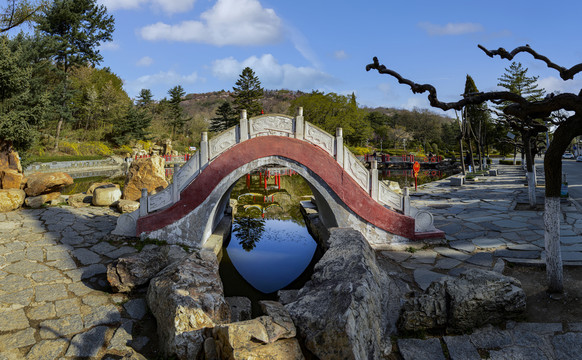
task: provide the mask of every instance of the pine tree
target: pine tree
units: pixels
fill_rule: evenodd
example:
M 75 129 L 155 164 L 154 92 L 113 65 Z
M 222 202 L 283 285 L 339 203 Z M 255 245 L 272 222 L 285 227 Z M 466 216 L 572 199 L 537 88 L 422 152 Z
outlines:
M 153 97 L 152 93 L 150 89 L 141 89 L 141 90 L 137 97 L 136 102 L 136 106 L 141 107 L 149 107 L 153 102 Z
M 524 68 L 521 63 L 512 62 L 509 68 L 504 69 L 506 71 L 499 79 L 498 77 L 499 82 L 496 86 L 501 86 L 509 91 L 519 95 L 530 101 L 541 99 L 545 93 L 544 89 L 539 89 L 537 84 L 538 76 L 529 77 L 527 74 L 528 68 Z
M 216 112 L 216 117 L 211 119 L 211 122 L 209 130 L 212 132 L 219 133 L 233 126 L 237 125 L 238 119 L 237 112 L 233 109 L 228 101 L 224 101 L 219 107 Z
M 58 149 L 59 137 L 63 122 L 72 118 L 68 104 L 71 98 L 69 79 L 70 70 L 75 67 L 89 64 L 96 65 L 102 61 L 98 48 L 103 42 L 111 41 L 114 28 L 114 17 L 107 14 L 107 9 L 102 5 L 97 5 L 95 0 L 55 0 L 37 20 L 37 29 L 41 35 L 45 35 L 47 40 L 45 50 L 48 57 L 52 58 L 61 72 L 60 97 L 60 103 L 62 107 L 57 125 L 55 141 L 55 149 Z
M 248 117 L 255 116 L 261 114 L 262 107 L 259 101 L 263 96 L 264 91 L 258 78 L 250 67 L 246 67 L 242 72 L 237 81 L 235 87 L 233 87 L 234 92 L 234 107 L 238 114 L 242 110 L 246 110 Z
M 180 105 L 182 99 L 186 94 L 182 86 L 178 85 L 167 91 L 170 96 L 169 102 L 170 116 L 170 124 L 172 127 L 172 139 L 175 137 L 176 131 L 182 131 L 186 122 L 190 120 L 190 117 L 185 116 L 183 108 Z

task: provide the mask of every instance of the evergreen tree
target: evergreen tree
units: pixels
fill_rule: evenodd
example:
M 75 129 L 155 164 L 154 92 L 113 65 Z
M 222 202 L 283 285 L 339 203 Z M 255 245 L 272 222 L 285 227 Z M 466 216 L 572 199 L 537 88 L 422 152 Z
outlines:
M 183 108 L 180 105 L 182 99 L 186 94 L 182 86 L 178 85 L 167 91 L 170 96 L 169 102 L 170 124 L 172 127 L 172 139 L 173 139 L 177 131 L 182 131 L 186 122 L 190 120 L 190 118 L 185 116 Z
M 122 145 L 126 144 L 132 140 L 149 140 L 149 133 L 147 130 L 151 123 L 153 117 L 147 111 L 131 104 L 124 118 L 118 122 L 118 126 L 115 127 L 112 136 L 113 141 L 118 145 Z
M 141 89 L 141 90 L 137 97 L 136 101 L 136 105 L 139 107 L 147 107 L 151 106 L 152 103 L 153 105 L 153 97 L 152 93 L 150 89 Z
M 487 105 L 483 103 L 481 104 L 477 104 L 467 105 L 465 108 L 465 119 L 466 123 L 462 125 L 464 132 L 463 137 L 469 141 L 469 149 L 471 153 L 471 159 L 474 159 L 471 141 L 474 140 L 477 146 L 477 151 L 479 159 L 479 168 L 482 169 L 484 152 L 486 128 L 490 122 L 490 116 L 487 110 Z M 464 93 L 465 97 L 471 94 L 475 94 L 479 92 L 471 76 L 467 74 Z
M 7 0 L 6 5 L 0 8 L 0 33 L 4 32 L 17 27 L 24 23 L 32 21 L 35 13 L 43 7 L 43 2 L 23 0 Z
M 228 101 L 224 101 L 218 108 L 216 112 L 216 117 L 212 118 L 209 130 L 212 132 L 218 133 L 238 124 L 238 119 L 237 112 L 233 109 Z
M 114 28 L 114 18 L 108 14 L 105 6 L 96 4 L 96 0 L 56 0 L 43 13 L 37 20 L 37 29 L 41 35 L 45 35 L 49 40 L 46 45 L 45 51 L 48 56 L 53 59 L 61 73 L 61 81 L 60 85 L 61 95 L 60 103 L 62 107 L 57 125 L 55 141 L 55 149 L 58 149 L 59 138 L 63 122 L 72 118 L 69 104 L 71 97 L 69 79 L 69 75 L 72 68 L 88 64 L 97 65 L 102 59 L 98 49 L 99 45 L 104 42 L 111 41 Z
M 499 79 L 498 77 L 499 82 L 497 85 L 523 97 L 529 101 L 538 100 L 542 98 L 545 93 L 544 89 L 539 89 L 537 84 L 538 76 L 527 76 L 528 68 L 524 68 L 521 63 L 512 62 L 509 68 L 504 69 L 506 71 Z
M 9 45 L 10 40 L 5 37 L 0 37 L 0 84 L 0 139 L 11 141 L 15 148 L 19 151 L 25 151 L 33 144 L 38 135 L 38 127 L 46 118 L 48 106 L 48 97 L 46 93 L 36 98 L 31 90 L 32 68 L 25 60 L 25 55 L 19 46 L 13 51 Z
M 262 107 L 258 100 L 263 97 L 264 91 L 258 78 L 250 67 L 246 67 L 239 76 L 235 87 L 233 87 L 234 93 L 234 107 L 238 114 L 242 110 L 246 110 L 249 118 L 261 114 Z

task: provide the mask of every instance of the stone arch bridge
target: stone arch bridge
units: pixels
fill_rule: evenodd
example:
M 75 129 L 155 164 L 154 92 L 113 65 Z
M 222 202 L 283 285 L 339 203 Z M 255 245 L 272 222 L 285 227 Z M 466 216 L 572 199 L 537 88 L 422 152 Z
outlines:
M 248 119 L 245 110 L 241 113 L 240 124 L 225 131 L 208 141 L 207 134 L 203 133 L 199 151 L 174 174 L 173 183 L 161 192 L 150 196 L 143 189 L 139 208 L 136 212 L 120 215 L 114 234 L 155 238 L 175 244 L 181 244 L 197 248 L 201 248 L 223 218 L 225 210 L 229 203 L 230 192 L 239 178 L 261 166 L 272 165 L 288 167 L 304 177 L 312 189 L 321 220 L 326 227 L 352 227 L 362 232 L 374 247 L 390 244 L 403 243 L 433 237 L 443 237 L 444 233 L 433 227 L 432 214 L 412 208 L 406 188 L 404 196 L 393 192 L 384 183 L 379 181 L 376 163 L 368 170 L 343 144 L 342 129 L 338 128 L 334 136 L 305 121 L 300 107 L 297 117 L 275 114 L 268 114 Z

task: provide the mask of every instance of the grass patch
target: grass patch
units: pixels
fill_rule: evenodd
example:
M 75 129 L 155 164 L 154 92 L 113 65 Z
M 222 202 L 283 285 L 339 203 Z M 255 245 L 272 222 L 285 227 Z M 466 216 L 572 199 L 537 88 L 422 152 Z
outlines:
M 109 157 L 98 155 L 47 155 L 43 156 L 31 156 L 26 159 L 26 163 L 30 164 L 33 163 L 43 163 L 65 161 L 76 161 L 95 160 L 99 160 L 106 159 Z

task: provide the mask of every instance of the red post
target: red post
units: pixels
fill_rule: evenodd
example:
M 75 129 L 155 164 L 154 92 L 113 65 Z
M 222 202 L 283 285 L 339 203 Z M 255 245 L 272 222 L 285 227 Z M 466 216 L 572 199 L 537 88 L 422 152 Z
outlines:
M 267 176 L 264 176 L 264 188 L 267 189 Z
M 278 174 L 278 188 L 280 191 L 281 187 L 281 176 L 282 175 Z
M 246 183 L 247 189 L 250 189 L 250 174 L 247 174 L 246 177 Z
M 262 182 L 262 174 L 263 173 L 259 172 L 259 187 Z

